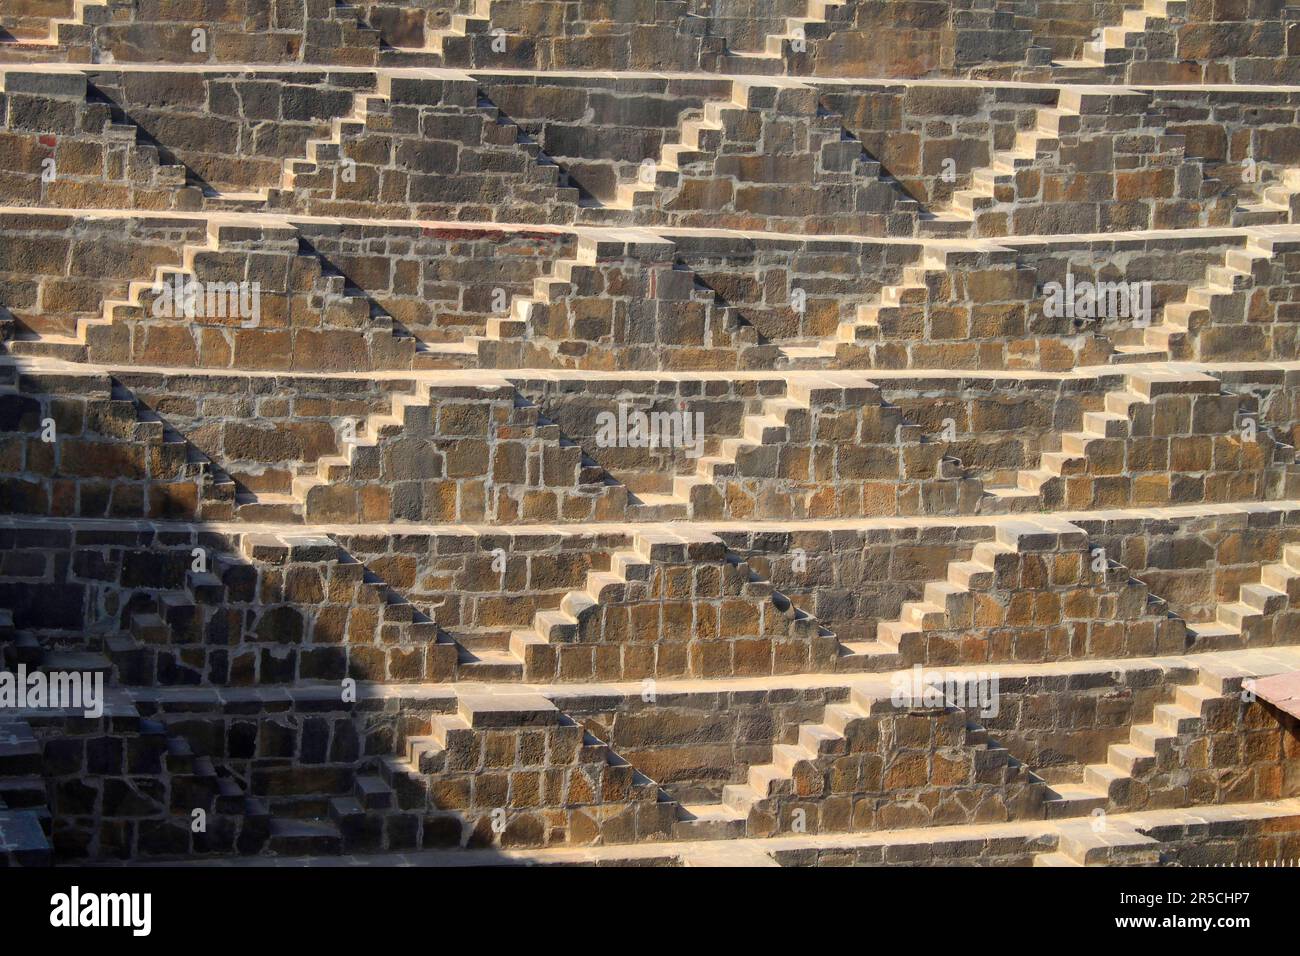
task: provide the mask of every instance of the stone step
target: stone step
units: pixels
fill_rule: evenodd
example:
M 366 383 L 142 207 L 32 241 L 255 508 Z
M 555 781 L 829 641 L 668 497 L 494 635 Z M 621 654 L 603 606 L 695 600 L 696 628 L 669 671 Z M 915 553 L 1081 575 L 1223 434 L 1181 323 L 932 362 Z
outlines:
M 273 818 L 270 825 L 270 838 L 268 846 L 272 853 L 285 856 L 314 855 L 337 855 L 342 852 L 342 837 L 336 825 L 331 821 L 320 821 Z
M 47 805 L 47 797 L 44 779 L 39 775 L 29 775 L 25 776 L 0 776 L 0 805 L 11 810 L 36 809 L 44 809 Z
M 678 805 L 678 816 L 673 826 L 672 839 L 687 841 L 726 840 L 742 838 L 745 832 L 745 816 L 724 803 L 694 803 Z
M 1084 784 L 1053 784 L 1044 802 L 1044 814 L 1047 819 L 1060 819 L 1088 815 L 1094 810 L 1107 808 L 1109 800 L 1105 792 Z
M 27 723 L 7 721 L 0 724 L 0 776 L 9 777 L 19 777 L 38 776 L 42 773 L 42 748 Z
M 476 649 L 472 651 L 462 650 L 457 663 L 457 679 L 468 681 L 481 681 L 487 683 L 507 683 L 524 680 L 522 657 L 509 650 Z
M 357 776 L 354 785 L 354 795 L 364 810 L 379 810 L 390 809 L 395 806 L 395 796 L 391 787 L 380 776 L 372 775 Z
M 838 671 L 845 672 L 886 672 L 901 665 L 901 657 L 897 644 L 879 640 L 874 641 L 846 642 L 841 644 L 840 654 L 836 663 Z
M 1039 854 L 1035 856 L 1032 863 L 1033 867 L 1080 867 L 1083 865 L 1064 853 L 1058 852 Z

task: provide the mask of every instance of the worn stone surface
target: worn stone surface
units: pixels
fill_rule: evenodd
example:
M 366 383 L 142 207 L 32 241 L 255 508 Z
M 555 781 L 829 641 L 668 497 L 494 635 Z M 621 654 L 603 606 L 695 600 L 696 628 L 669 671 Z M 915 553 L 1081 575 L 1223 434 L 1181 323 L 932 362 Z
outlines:
M 1285 696 L 1300 671 L 1300 352 L 1299 20 L 1284 3 L 786 0 L 223 1 L 4 0 L 0 34 L 0 666 L 106 679 L 104 712 L 92 717 L 73 705 L 0 709 L 0 862 L 350 858 L 662 865 L 1185 865 L 1262 862 L 1300 849 L 1300 733 Z

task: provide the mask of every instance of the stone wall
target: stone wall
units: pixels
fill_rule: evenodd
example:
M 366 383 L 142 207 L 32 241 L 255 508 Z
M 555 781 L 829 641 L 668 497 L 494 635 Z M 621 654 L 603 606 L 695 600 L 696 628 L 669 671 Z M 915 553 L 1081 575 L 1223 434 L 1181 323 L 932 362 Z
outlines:
M 0 456 L 5 474 L 0 481 L 0 501 L 7 513 L 97 517 L 187 519 L 197 514 L 203 485 L 199 466 L 192 461 L 187 444 L 159 420 L 141 417 L 132 398 L 120 396 L 108 377 L 37 375 L 23 375 L 12 387 L 0 388 Z

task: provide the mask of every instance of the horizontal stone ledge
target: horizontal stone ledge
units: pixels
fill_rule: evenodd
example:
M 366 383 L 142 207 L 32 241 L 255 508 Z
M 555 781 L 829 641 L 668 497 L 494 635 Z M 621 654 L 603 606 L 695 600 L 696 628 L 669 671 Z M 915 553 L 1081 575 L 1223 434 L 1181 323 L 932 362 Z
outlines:
M 701 535 L 743 532 L 759 534 L 787 534 L 935 528 L 990 528 L 1034 522 L 1094 525 L 1120 521 L 1152 521 L 1236 515 L 1300 525 L 1300 500 L 1288 500 L 1211 503 L 1145 508 L 1107 509 L 996 515 L 919 516 L 727 521 L 635 522 L 511 525 L 397 523 L 311 524 L 311 533 L 331 535 L 395 535 L 412 537 L 446 535 L 536 539 L 599 535 L 606 538 L 648 533 Z M 304 525 L 282 523 L 169 521 L 125 518 L 92 518 L 0 515 L 0 530 L 76 530 L 114 532 L 146 531 L 169 535 L 282 533 L 302 534 Z
M 489 388 L 532 382 L 768 382 L 845 384 L 867 388 L 877 381 L 924 383 L 930 381 L 969 381 L 973 383 L 1063 382 L 1100 383 L 1109 389 L 1130 373 L 1167 367 L 1167 363 L 1091 366 L 1057 372 L 1032 370 L 1017 371 L 928 369 L 852 370 L 666 370 L 513 369 L 383 370 L 360 372 L 338 371 L 209 368 L 74 362 L 45 356 L 0 356 L 0 371 L 11 365 L 17 374 L 97 377 L 107 375 L 172 378 L 259 380 L 263 379 L 344 382 L 383 381 L 397 385 L 478 386 Z M 1300 373 L 1300 362 L 1255 364 L 1231 363 L 1231 371 L 1257 370 L 1284 375 L 1288 371 Z M 1219 366 L 1213 363 L 1181 363 L 1179 367 L 1213 372 Z
M 1050 852 L 1064 834 L 1079 828 L 1077 818 L 1057 821 L 1040 820 L 840 833 L 789 835 L 767 838 L 531 849 L 434 850 L 343 856 L 338 862 L 355 865 L 432 867 L 659 864 L 706 866 L 776 866 L 775 854 L 870 851 L 879 850 L 884 862 L 917 863 L 936 858 L 952 863 L 959 859 L 962 843 L 972 848 L 1040 844 L 1039 853 Z M 1107 814 L 1108 827 L 1139 840 L 1146 831 L 1175 827 L 1226 831 L 1225 836 L 1233 836 L 1242 825 L 1263 824 L 1300 816 L 1300 798 L 1280 800 Z M 319 863 L 319 857 L 244 857 L 216 864 L 240 867 L 297 867 Z M 212 866 L 213 860 L 173 862 L 131 861 L 133 866 Z
M 760 74 L 695 71 L 595 70 L 532 70 L 515 68 L 391 67 L 336 65 L 321 63 L 193 63 L 148 63 L 126 62 L 86 64 L 45 62 L 0 62 L 0 73 L 199 73 L 220 75 L 245 73 L 286 74 L 322 73 L 379 75 L 431 79 L 444 79 L 521 77 L 547 79 L 599 80 L 734 81 L 812 86 L 851 86 L 861 84 L 900 88 L 921 86 L 990 89 L 1084 89 L 1114 93 L 1171 90 L 1244 93 L 1281 93 L 1300 92 L 1300 86 L 1288 84 L 1154 84 L 1132 83 L 1100 84 L 1095 82 L 994 80 L 938 77 L 906 78 L 864 76 L 833 77 L 810 75 L 784 76 Z
M 1205 373 L 1227 381 L 1282 382 L 1289 376 L 1300 376 L 1300 362 L 1171 362 L 1081 366 L 1061 371 L 920 368 L 852 370 L 664 370 L 514 369 L 382 370 L 358 372 L 177 367 L 74 362 L 45 356 L 0 356 L 0 379 L 9 365 L 19 374 L 96 377 L 106 375 L 181 377 L 208 379 L 271 379 L 348 382 L 383 381 L 399 385 L 479 386 L 490 388 L 534 382 L 724 382 L 847 383 L 859 388 L 887 383 L 891 387 L 922 387 L 931 383 L 1014 386 L 1024 382 L 1075 382 L 1105 389 L 1114 388 L 1126 375 L 1163 370 Z
M 522 698 L 545 698 L 560 710 L 587 710 L 643 697 L 646 687 L 642 680 L 615 682 L 549 684 L 533 682 L 485 683 L 462 681 L 451 683 L 356 683 L 356 703 L 342 704 L 339 683 L 234 687 L 163 686 L 128 688 L 122 692 L 130 701 L 170 714 L 219 710 L 228 713 L 354 711 L 408 711 L 421 708 L 451 713 L 464 698 L 484 707 L 498 697 L 506 704 Z M 995 663 L 923 666 L 925 675 L 940 680 L 996 674 L 1000 681 L 1047 679 L 1059 681 L 1065 689 L 1125 683 L 1128 676 L 1146 673 L 1179 675 L 1210 666 L 1217 672 L 1266 675 L 1279 674 L 1300 668 L 1300 645 L 1136 658 L 1106 658 L 1030 663 Z M 714 700 L 724 710 L 728 696 L 797 695 L 809 691 L 841 689 L 879 700 L 890 700 L 897 681 L 911 681 L 915 667 L 898 671 L 866 674 L 826 673 L 748 677 L 656 679 L 654 706 L 669 707 L 689 701 Z
M 221 210 L 184 212 L 126 209 L 0 206 L 0 216 L 64 218 L 71 225 L 78 220 L 142 219 L 180 226 L 216 222 L 254 227 L 344 227 L 383 228 L 391 231 L 428 230 L 456 233 L 481 233 L 569 235 L 603 240 L 652 242 L 712 238 L 775 245 L 796 243 L 819 245 L 854 243 L 924 248 L 936 250 L 1009 251 L 1044 246 L 1095 243 L 1112 245 L 1167 241 L 1246 237 L 1300 241 L 1300 225 L 1216 227 L 1109 232 L 1017 235 L 983 239 L 875 236 L 855 234 L 797 233 L 673 226 L 579 225 L 312 216 L 293 213 L 233 213 Z

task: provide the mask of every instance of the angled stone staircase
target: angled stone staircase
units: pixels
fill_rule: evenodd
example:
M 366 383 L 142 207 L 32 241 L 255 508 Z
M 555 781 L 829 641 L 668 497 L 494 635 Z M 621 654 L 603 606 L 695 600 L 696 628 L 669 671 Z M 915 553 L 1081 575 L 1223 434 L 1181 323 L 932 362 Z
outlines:
M 904 267 L 900 281 L 881 289 L 877 301 L 859 304 L 852 319 L 841 319 L 834 336 L 811 345 L 782 345 L 780 350 L 785 366 L 793 370 L 825 367 L 844 351 L 844 347 L 863 348 L 886 339 L 894 321 L 905 318 L 907 306 L 928 302 L 929 282 L 951 274 L 961 250 L 954 248 L 925 246 L 916 262 Z
M 878 407 L 881 419 L 875 423 L 882 441 L 889 437 L 901 446 L 932 445 L 931 439 L 896 406 L 884 401 L 877 386 L 853 373 L 824 372 L 814 378 L 804 377 L 788 379 L 784 396 L 764 398 L 759 412 L 743 417 L 740 436 L 722 439 L 717 454 L 699 457 L 694 473 L 674 476 L 671 494 L 653 495 L 638 493 L 630 504 L 629 518 L 649 520 L 664 520 L 722 518 L 730 514 L 726 484 L 764 474 L 771 464 L 770 450 L 775 446 L 808 444 L 812 439 L 813 408 L 825 405 L 842 408 Z M 961 478 L 961 462 L 940 452 L 935 471 L 938 478 Z
M 298 520 L 311 519 L 314 493 L 318 488 L 328 492 L 331 486 L 352 480 L 354 475 L 377 473 L 379 468 L 380 442 L 399 434 L 407 427 L 407 408 L 416 407 L 426 414 L 433 399 L 428 385 L 418 384 L 414 394 L 394 393 L 390 411 L 371 414 L 357 424 L 355 440 L 339 442 L 343 449 L 340 454 L 323 456 L 317 459 L 313 471 L 293 476 L 289 497 Z
M 48 839 L 52 820 L 42 772 L 42 749 L 27 721 L 7 716 L 0 719 L 0 860 L 9 866 L 46 866 L 53 862 L 52 850 Z M 12 620 L 0 620 L 0 642 L 12 640 Z
M 11 384 L 0 384 L 0 429 L 12 435 L 41 436 L 25 464 L 21 455 L 13 461 L 4 494 L 7 512 L 23 513 L 46 493 L 62 496 L 60 509 L 90 517 L 113 514 L 193 519 L 207 490 L 202 458 L 184 439 L 108 375 L 35 368 L 13 375 Z M 117 482 L 136 484 L 134 506 L 115 499 L 108 485 Z M 48 458 L 34 449 L 46 447 L 44 432 L 47 422 L 55 424 Z
M 1082 113 L 1109 113 L 1116 97 L 1128 96 L 1141 105 L 1146 100 L 1142 94 L 1109 87 L 1070 87 L 1061 89 L 1055 105 L 1037 109 L 1034 129 L 1018 131 L 1013 148 L 992 153 L 989 164 L 972 171 L 970 185 L 954 192 L 948 209 L 920 222 L 921 235 L 956 236 L 1003 234 L 1005 229 L 990 230 L 980 223 L 981 215 L 1013 204 L 1020 192 L 1019 175 L 1040 166 L 1060 163 L 1062 139 L 1078 136 L 1083 124 Z
M 472 436 L 486 443 L 503 433 L 514 439 L 524 438 L 548 450 L 546 483 L 568 477 L 570 482 L 556 487 L 592 499 L 625 494 L 623 489 L 549 418 L 503 379 L 489 375 L 462 386 L 418 383 L 414 394 L 394 394 L 390 411 L 369 415 L 357 430 L 356 440 L 343 442 L 343 453 L 321 457 L 305 472 L 293 477 L 287 500 L 298 520 L 323 520 L 343 513 L 363 519 L 392 520 L 394 515 L 378 505 L 367 504 L 366 488 L 380 482 L 390 484 L 425 477 L 419 467 L 408 461 L 408 448 L 401 464 L 387 456 L 385 441 L 429 436 L 437 423 L 441 401 L 472 396 L 501 408 L 508 418 L 496 415 L 483 434 Z M 442 445 L 470 436 L 450 432 L 441 436 Z M 524 512 L 517 517 L 533 521 L 536 516 Z M 569 516 L 557 513 L 549 517 L 560 520 Z M 526 476 L 518 476 L 516 483 L 523 484 Z
M 68 40 L 68 34 L 76 33 L 85 27 L 88 22 L 96 22 L 109 12 L 110 4 L 101 0 L 71 0 L 71 15 L 67 17 L 56 17 L 48 20 L 44 35 L 33 29 L 0 40 L 0 45 L 11 46 L 18 48 L 63 48 Z
M 1138 8 L 1125 8 L 1119 24 L 1103 27 L 1097 40 L 1084 43 L 1081 60 L 1075 61 L 1060 61 L 1060 66 L 1069 69 L 1084 69 L 1124 64 L 1133 61 L 1133 48 L 1139 45 L 1143 34 L 1185 21 L 1188 5 L 1184 0 L 1144 0 Z
M 1300 221 L 1300 169 L 1292 167 L 1284 169 L 1279 179 L 1262 184 L 1255 202 L 1239 202 L 1233 212 L 1233 225 L 1245 226 L 1295 223 Z
M 365 129 L 368 117 L 388 113 L 391 74 L 379 74 L 376 92 L 354 92 L 352 107 L 348 114 L 330 119 L 330 134 L 324 137 L 307 139 L 303 157 L 286 159 L 283 164 L 280 182 L 257 191 L 237 196 L 230 195 L 205 197 L 207 207 L 216 209 L 229 208 L 241 211 L 253 211 L 282 202 L 281 193 L 293 194 L 299 176 L 306 177 L 317 173 L 324 163 L 342 159 L 342 145 L 348 139 L 357 135 Z
M 655 517 L 661 520 L 672 517 L 701 517 L 717 507 L 710 501 L 716 494 L 715 481 L 736 474 L 738 461 L 748 450 L 759 446 L 781 444 L 789 441 L 794 430 L 807 431 L 807 419 L 818 385 L 800 381 L 788 383 L 785 396 L 763 399 L 759 413 L 747 415 L 742 419 L 740 437 L 723 439 L 717 455 L 699 457 L 694 474 L 674 476 L 672 495 L 656 506 Z M 829 381 L 822 384 L 821 388 L 834 388 Z
M 420 46 L 392 45 L 382 44 L 380 51 L 380 62 L 385 65 L 407 68 L 423 66 L 442 66 L 449 62 L 467 62 L 473 58 L 473 53 L 492 31 L 491 16 L 492 0 L 473 0 L 469 14 L 452 12 L 445 27 L 438 29 L 425 28 Z M 362 22 L 362 10 L 349 4 L 358 22 Z M 512 45 L 519 43 L 519 37 L 511 36 L 507 40 Z
M 536 679 L 529 676 L 555 672 L 557 667 L 555 645 L 572 643 L 578 640 L 583 619 L 599 613 L 600 604 L 621 600 L 644 590 L 653 570 L 653 561 L 673 558 L 681 544 L 679 539 L 664 539 L 652 534 L 635 534 L 630 547 L 612 553 L 608 570 L 588 572 L 585 589 L 566 593 L 557 608 L 536 612 L 531 628 L 515 630 L 510 635 L 508 652 L 495 654 L 485 660 L 510 669 L 522 679 Z
M 635 532 L 628 547 L 612 553 L 608 569 L 589 571 L 585 588 L 566 593 L 556 608 L 535 612 L 532 627 L 511 632 L 509 654 L 521 664 L 524 681 L 571 681 L 601 677 L 660 677 L 733 673 L 798 673 L 806 668 L 833 661 L 838 645 L 836 638 L 753 571 L 747 563 L 728 553 L 721 540 L 705 531 L 681 530 Z M 714 640 L 720 635 L 709 633 L 696 640 L 684 633 L 676 647 L 636 647 L 638 635 L 627 633 L 628 625 L 619 616 L 603 617 L 611 605 L 664 600 L 664 579 L 668 566 L 708 561 L 720 570 L 724 593 L 755 602 L 782 625 L 766 624 L 768 637 L 780 626 L 787 632 L 783 640 L 753 657 L 733 658 L 725 640 Z
M 163 163 L 158 147 L 147 141 L 136 124 L 115 118 L 114 108 L 94 95 L 87 74 L 62 65 L 52 69 L 11 68 L 0 72 L 0 89 L 15 99 L 36 98 L 75 111 L 78 136 L 89 140 L 88 147 L 100 149 L 102 176 L 95 177 L 88 169 L 73 174 L 26 159 L 12 171 L 32 178 L 32 191 L 20 204 L 39 206 L 65 206 L 70 203 L 85 206 L 137 205 L 141 208 L 197 209 L 203 200 L 200 191 L 187 185 L 188 172 L 184 166 Z M 46 151 L 44 162 L 54 162 L 59 137 L 69 134 L 37 110 L 12 132 L 30 140 L 34 159 Z M 46 129 L 60 129 L 60 133 L 46 133 Z M 0 42 L 0 53 L 10 46 Z
M 972 172 L 970 185 L 953 193 L 950 207 L 930 220 L 921 222 L 921 234 L 944 235 L 969 235 L 975 227 L 978 214 L 999 204 L 1013 201 L 1016 194 L 1016 177 L 1021 170 L 1032 168 L 1040 157 L 1054 156 L 1060 150 L 1060 134 L 1078 132 L 1080 121 L 1080 110 L 1084 102 L 1084 93 L 1065 89 L 1060 92 L 1056 106 L 1040 108 L 1037 112 L 1035 129 L 1018 131 L 1013 149 L 993 152 L 988 166 L 977 168 Z
M 1203 283 L 1190 289 L 1182 302 L 1172 302 L 1165 305 L 1160 321 L 1141 328 L 1124 329 L 1115 334 L 1116 352 L 1111 361 L 1122 363 L 1139 361 L 1186 360 L 1197 355 L 1199 335 L 1213 322 L 1215 315 L 1228 313 L 1254 286 L 1254 274 L 1257 267 L 1268 263 L 1274 256 L 1274 240 L 1262 235 L 1251 235 L 1241 249 L 1227 249 L 1222 266 L 1209 266 Z
M 841 20 L 851 7 L 847 0 L 808 0 L 804 16 L 785 16 L 784 31 L 767 35 L 762 50 L 750 51 L 726 50 L 719 66 L 726 72 L 745 74 L 783 73 L 791 59 L 808 40 L 822 39 L 830 35 L 832 24 Z
M 187 245 L 182 247 L 180 264 L 173 266 L 158 266 L 152 279 L 130 281 L 125 299 L 106 299 L 103 303 L 103 313 L 100 317 L 79 320 L 74 334 L 65 336 L 48 334 L 28 337 L 18 337 L 9 343 L 10 353 L 17 355 L 42 355 L 79 362 L 87 362 L 95 328 L 111 327 L 115 320 L 145 316 L 146 295 L 174 287 L 178 276 L 182 283 L 188 284 L 196 278 L 194 266 L 196 256 L 202 252 L 219 250 L 222 227 L 220 223 L 213 221 L 208 224 L 207 241 L 201 245 Z
M 847 808 L 860 788 L 869 794 L 864 806 L 880 801 L 882 806 L 863 810 L 868 820 L 887 805 L 891 781 L 888 771 L 883 779 L 883 792 L 874 795 L 875 785 L 852 777 L 853 754 L 862 749 L 861 741 L 871 739 L 870 722 L 881 717 L 895 716 L 921 704 L 877 697 L 859 687 L 851 687 L 847 699 L 826 705 L 819 721 L 800 724 L 795 742 L 774 744 L 769 763 L 749 765 L 745 782 L 723 785 L 720 803 L 687 805 L 680 809 L 673 835 L 679 839 L 720 839 L 769 834 L 773 828 L 788 825 L 785 815 L 789 806 L 811 808 L 815 802 L 826 801 L 828 806 L 815 825 L 811 818 L 803 822 L 812 832 L 840 831 L 858 828 L 860 807 Z M 1033 805 L 1047 790 L 1007 749 L 990 740 L 986 730 L 952 707 L 922 708 L 929 715 L 940 714 L 964 727 L 960 746 L 971 757 L 974 779 L 985 785 L 996 780 L 1006 793 L 1016 792 L 1013 803 Z M 833 780 L 834 793 L 827 789 L 826 778 Z M 828 808 L 832 802 L 839 804 L 833 813 Z M 842 761 L 845 773 L 834 770 Z
M 1090 494 L 1075 497 L 1066 486 L 1072 477 L 1095 475 L 1101 477 L 1119 473 L 1128 460 L 1123 448 L 1128 441 L 1155 434 L 1155 400 L 1170 395 L 1222 395 L 1222 385 L 1215 377 L 1194 371 L 1158 370 L 1125 374 L 1125 388 L 1106 393 L 1104 410 L 1084 412 L 1082 429 L 1061 434 L 1059 451 L 1043 451 L 1038 467 L 1017 471 L 1015 486 L 986 486 L 981 511 L 999 514 L 1060 506 L 1096 506 Z M 1269 439 L 1268 457 L 1261 467 L 1286 466 L 1294 463 L 1294 448 Z M 1100 458 L 1104 463 L 1093 465 L 1093 458 Z
M 617 244 L 604 245 L 597 237 L 579 236 L 575 254 L 572 258 L 559 259 L 554 262 L 550 273 L 534 279 L 531 294 L 512 296 L 507 315 L 489 317 L 484 336 L 467 336 L 462 347 L 478 357 L 480 367 L 491 368 L 502 360 L 502 343 L 531 338 L 534 309 L 540 314 L 544 306 L 554 304 L 573 293 L 574 287 L 571 280 L 575 269 L 596 264 L 603 254 L 613 254 L 621 247 Z
M 426 34 L 426 50 L 443 55 L 448 40 L 465 38 L 472 34 L 488 32 L 490 28 L 491 0 L 474 0 L 472 12 L 468 15 L 452 14 L 447 29 L 431 31 Z
M 238 553 L 214 552 L 205 571 L 186 568 L 183 588 L 136 594 L 126 611 L 124 631 L 104 637 L 105 656 L 123 683 L 134 686 L 219 685 L 255 682 L 251 658 L 237 664 L 223 654 L 205 661 L 194 652 L 217 635 L 227 635 L 234 646 L 253 640 L 269 641 L 282 632 L 278 605 L 270 598 L 263 605 L 260 575 L 279 575 L 283 569 L 309 565 L 323 570 L 331 599 L 351 593 L 354 608 L 370 613 L 371 634 L 352 633 L 348 647 L 356 658 L 346 671 L 357 677 L 399 677 L 404 663 L 395 657 L 382 676 L 366 672 L 375 666 L 362 656 L 382 632 L 384 643 L 420 649 L 419 662 L 407 679 L 426 679 L 430 674 L 452 678 L 459 648 L 430 618 L 330 538 L 320 535 L 251 533 L 240 536 Z M 263 683 L 295 678 L 295 674 L 262 673 Z M 235 606 L 249 611 L 232 622 L 227 611 Z M 262 667 L 282 666 L 263 657 Z M 359 629 L 366 614 L 353 618 Z
M 878 622 L 874 640 L 843 643 L 838 663 L 838 670 L 853 672 L 883 672 L 925 659 L 926 631 L 977 624 L 975 594 L 982 592 L 993 592 L 1003 581 L 1004 575 L 1015 567 L 1016 554 L 1074 546 L 1081 547 L 1086 538 L 1082 531 L 1064 522 L 1004 522 L 999 523 L 993 540 L 980 542 L 974 546 L 968 559 L 950 562 L 945 579 L 927 582 L 921 600 L 903 602 L 898 620 Z
M 665 835 L 675 814 L 675 804 L 661 800 L 660 788 L 556 707 L 548 698 L 535 694 L 459 694 L 454 713 L 435 715 L 430 722 L 430 733 L 406 737 L 403 752 L 378 761 L 379 776 L 395 792 L 400 809 L 426 812 L 425 828 L 444 818 L 452 845 L 511 845 L 522 841 L 552 843 L 633 842 Z M 550 806 L 555 797 L 536 790 L 532 801 L 515 792 L 544 772 L 559 777 L 566 792 L 563 810 L 551 814 L 550 833 L 532 832 L 539 809 Z M 509 779 L 517 799 L 506 805 L 490 781 Z
M 597 234 L 580 232 L 573 256 L 555 261 L 551 273 L 535 278 L 531 294 L 512 298 L 508 315 L 489 318 L 484 336 L 468 336 L 458 348 L 476 351 L 478 367 L 485 369 L 542 368 L 617 368 L 647 360 L 664 368 L 727 367 L 769 367 L 776 361 L 777 347 L 764 341 L 756 328 L 744 320 L 739 309 L 729 306 L 690 268 L 675 260 L 675 243 L 645 228 L 628 228 Z M 660 332 L 700 309 L 706 313 L 702 338 L 695 346 L 674 349 L 679 343 L 662 341 Z M 597 321 L 584 306 L 593 299 L 622 299 L 612 311 L 615 315 Z M 632 302 L 650 301 L 645 312 L 631 317 Z M 610 295 L 610 285 L 621 287 L 617 297 Z
M 1107 753 L 1107 762 L 1085 765 L 1080 781 L 1072 783 L 1053 783 L 1044 807 L 1048 818 L 1084 816 L 1094 812 L 1144 808 L 1147 798 L 1140 782 L 1168 759 L 1169 745 L 1180 736 L 1200 734 L 1213 719 L 1212 709 L 1222 706 L 1240 692 L 1243 680 L 1255 676 L 1237 667 L 1206 659 L 1197 662 L 1197 682 L 1178 686 L 1172 702 L 1156 704 L 1151 722 L 1131 726 L 1129 742 L 1110 744 Z
M 20 356 L 46 356 L 77 362 L 130 361 L 143 364 L 207 366 L 208 361 L 238 362 L 226 333 L 231 322 L 239 319 L 244 327 L 256 329 L 259 317 L 228 316 L 227 288 L 231 284 L 225 259 L 255 244 L 262 250 L 278 247 L 278 252 L 301 261 L 301 275 L 308 276 L 310 302 L 299 303 L 327 322 L 339 322 L 373 343 L 372 361 L 389 368 L 463 366 L 469 351 L 455 343 L 423 343 L 401 328 L 358 289 L 350 288 L 344 276 L 328 272 L 316 254 L 301 248 L 299 230 L 284 220 L 262 219 L 252 222 L 214 217 L 207 221 L 207 242 L 182 246 L 180 264 L 156 267 L 153 279 L 130 281 L 125 299 L 105 299 L 101 317 L 79 320 L 74 335 L 21 333 L 6 344 L 10 353 Z M 175 301 L 177 290 L 193 291 L 198 308 L 186 324 L 185 306 Z M 202 302 L 216 292 L 223 310 L 219 316 L 207 317 Z M 192 326 L 209 317 L 209 339 L 194 332 Z M 264 295 L 298 295 L 301 291 L 291 288 L 287 292 L 268 289 Z
M 1020 470 L 1016 476 L 1016 485 L 1008 487 L 991 486 L 986 488 L 988 510 L 997 513 L 1031 510 L 1054 494 L 1053 488 L 1070 475 L 1079 474 L 1087 469 L 1088 449 L 1093 443 L 1124 439 L 1129 436 L 1135 407 L 1148 404 L 1155 395 L 1181 389 L 1182 382 L 1167 387 L 1163 381 L 1137 376 L 1127 376 L 1125 389 L 1106 393 L 1104 411 L 1084 413 L 1082 430 L 1061 434 L 1061 451 L 1042 453 L 1038 468 Z M 1185 382 L 1203 392 L 1218 393 L 1220 385 L 1214 377 L 1192 373 Z
M 816 104 L 816 89 L 799 80 L 774 78 L 732 79 L 730 99 L 706 101 L 701 111 L 688 111 L 680 122 L 676 142 L 664 145 L 650 177 L 639 171 L 637 181 L 619 183 L 615 200 L 602 206 L 584 208 L 581 221 L 595 223 L 621 223 L 631 216 L 639 223 L 671 222 L 680 212 L 679 196 L 686 180 L 699 178 L 720 163 L 729 161 L 727 145 L 730 131 L 743 127 L 756 111 L 806 116 L 810 123 L 810 141 L 802 148 L 819 157 L 817 175 L 842 186 L 876 190 L 889 197 L 881 216 L 889 235 L 911 235 L 914 222 L 925 215 L 919 203 L 907 195 L 897 180 L 885 173 L 881 164 L 867 155 L 860 144 L 846 133 L 842 116 Z
M 7 667 L 22 664 L 31 670 L 98 672 L 107 675 L 101 716 L 83 717 L 75 727 L 65 727 L 60 708 L 31 708 L 22 716 L 0 718 L 0 860 L 9 859 L 10 865 L 47 865 L 53 861 L 49 839 L 66 839 L 51 816 L 47 794 L 58 794 L 69 773 L 82 772 L 82 781 L 96 789 L 122 777 L 121 753 L 130 751 L 130 773 L 154 773 L 172 802 L 170 808 L 156 798 L 159 791 L 140 791 L 133 812 L 141 827 L 99 837 L 120 853 L 160 858 L 262 852 L 274 825 L 265 802 L 249 794 L 245 784 L 209 756 L 197 754 L 186 737 L 172 731 L 164 719 L 146 717 L 111 678 L 111 666 L 102 656 L 19 645 L 5 653 Z M 89 739 L 119 755 L 119 760 L 67 761 Z M 185 808 L 185 827 L 170 830 L 164 825 L 169 809 Z M 64 747 L 58 763 L 45 754 L 45 747 Z M 203 827 L 190 828 L 199 810 L 203 813 Z
M 356 92 L 351 114 L 332 120 L 332 136 L 307 142 L 307 158 L 286 161 L 282 183 L 260 194 L 243 197 L 252 204 L 263 202 L 268 211 L 365 214 L 367 201 L 377 211 L 389 214 L 385 199 L 349 188 L 342 169 L 349 143 L 360 140 L 363 151 L 366 143 L 377 137 L 390 149 L 389 139 L 405 142 L 424 131 L 410 126 L 423 110 L 444 110 L 451 121 L 468 115 L 482 120 L 480 147 L 490 151 L 519 153 L 525 162 L 528 188 L 544 196 L 563 221 L 574 221 L 578 204 L 578 189 L 568 185 L 566 173 L 516 124 L 510 121 L 477 87 L 477 81 L 467 73 L 442 79 L 445 99 L 440 104 L 425 102 L 426 83 L 416 71 L 380 72 L 375 92 Z M 436 170 L 417 168 L 413 172 L 432 173 Z M 359 175 L 366 163 L 360 163 L 353 175 Z
M 1217 603 L 1214 621 L 1188 623 L 1187 628 L 1193 642 L 1216 648 L 1243 647 L 1253 645 L 1271 645 L 1288 639 L 1300 598 L 1300 546 L 1288 544 L 1283 546 L 1281 560 L 1261 566 L 1260 581 L 1241 584 L 1236 601 Z

